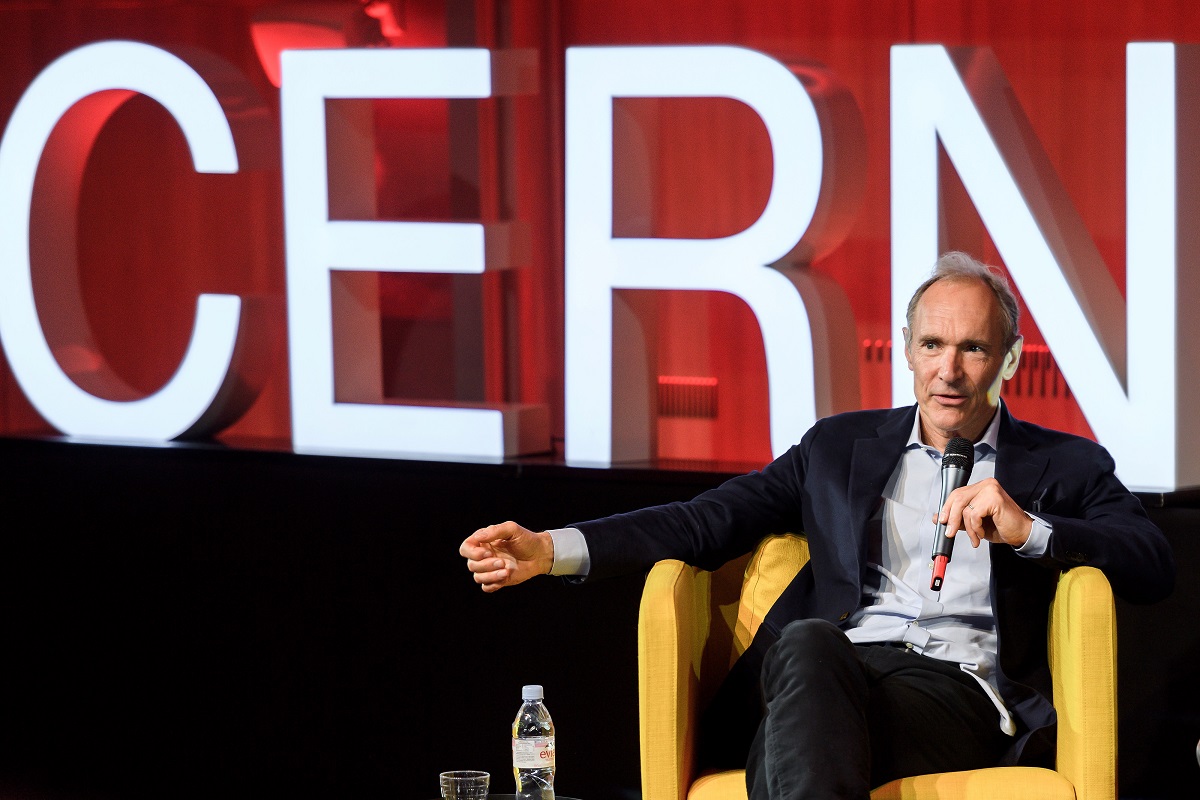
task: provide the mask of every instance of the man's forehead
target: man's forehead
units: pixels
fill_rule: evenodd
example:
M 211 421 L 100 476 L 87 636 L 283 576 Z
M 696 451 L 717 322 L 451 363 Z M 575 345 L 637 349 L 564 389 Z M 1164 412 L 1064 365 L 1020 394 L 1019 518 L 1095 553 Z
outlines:
M 982 280 L 946 278 L 931 284 L 915 305 L 912 335 L 922 335 L 923 322 L 939 328 L 941 323 L 951 322 L 957 327 L 978 328 L 980 333 L 999 334 L 1002 328 L 1003 312 L 997 299 L 991 289 Z
M 994 293 L 986 284 L 979 280 L 964 278 L 944 278 L 930 285 L 918 300 L 915 310 L 920 311 L 931 306 L 946 304 L 950 303 L 961 306 L 969 305 L 977 307 L 970 310 L 977 310 L 980 305 L 986 306 L 991 315 L 998 318 L 1002 313 L 999 302 Z

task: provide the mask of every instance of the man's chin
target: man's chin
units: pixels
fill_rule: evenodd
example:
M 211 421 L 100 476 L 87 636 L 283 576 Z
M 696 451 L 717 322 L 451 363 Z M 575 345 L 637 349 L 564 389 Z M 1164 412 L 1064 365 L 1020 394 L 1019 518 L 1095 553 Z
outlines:
M 939 408 L 925 414 L 926 422 L 936 429 L 938 433 L 951 438 L 959 434 L 966 421 L 965 415 L 952 409 Z

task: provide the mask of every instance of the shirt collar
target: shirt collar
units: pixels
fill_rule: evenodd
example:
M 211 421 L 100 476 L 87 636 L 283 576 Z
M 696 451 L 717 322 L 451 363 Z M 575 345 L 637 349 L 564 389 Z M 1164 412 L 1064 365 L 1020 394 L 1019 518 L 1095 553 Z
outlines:
M 978 456 L 984 456 L 998 452 L 998 434 L 1001 416 L 1000 409 L 1004 401 L 1001 400 L 988 426 L 985 430 L 982 437 L 973 445 Z M 922 448 L 939 456 L 943 455 L 932 446 L 925 443 L 921 440 L 920 429 L 920 416 L 918 407 L 914 417 L 914 421 L 907 444 L 905 449 Z

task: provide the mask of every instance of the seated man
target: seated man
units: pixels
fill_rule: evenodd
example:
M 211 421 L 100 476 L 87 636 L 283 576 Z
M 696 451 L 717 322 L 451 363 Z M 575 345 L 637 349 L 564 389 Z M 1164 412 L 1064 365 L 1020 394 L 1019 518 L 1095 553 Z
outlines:
M 904 776 L 1008 764 L 1051 765 L 1056 738 L 1046 647 L 1047 618 L 1059 571 L 1086 563 L 1104 571 L 1117 594 L 1135 602 L 1162 599 L 1173 588 L 1174 566 L 1169 544 L 1114 474 L 1113 459 L 1095 442 L 1014 420 L 999 398 L 1001 386 L 1016 370 L 1022 343 L 1017 302 L 1001 274 L 960 253 L 948 253 L 911 298 L 903 334 L 917 407 L 853 412 L 820 420 L 794 447 L 759 472 L 737 477 L 691 501 L 637 511 L 549 532 L 531 532 L 510 521 L 477 530 L 459 548 L 476 580 L 488 593 L 546 573 L 594 578 L 646 569 L 660 559 L 674 558 L 710 569 L 751 550 L 765 534 L 804 531 L 812 558 L 778 600 L 733 674 L 751 675 L 763 713 L 749 749 L 747 781 L 750 798 L 867 798 L 870 788 Z M 940 462 L 950 440 L 962 437 L 975 445 L 971 482 L 941 499 Z M 959 542 L 940 592 L 930 588 L 935 520 L 970 540 Z

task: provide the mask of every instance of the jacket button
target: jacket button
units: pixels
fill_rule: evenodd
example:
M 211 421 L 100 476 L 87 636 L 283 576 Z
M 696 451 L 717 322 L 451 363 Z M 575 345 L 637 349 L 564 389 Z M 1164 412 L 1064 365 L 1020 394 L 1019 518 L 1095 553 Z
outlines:
M 845 621 L 849 616 L 849 612 L 845 612 L 840 615 L 839 620 L 840 621 Z

